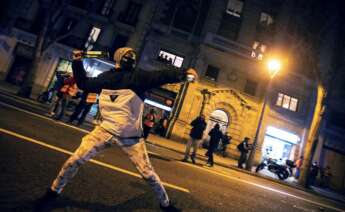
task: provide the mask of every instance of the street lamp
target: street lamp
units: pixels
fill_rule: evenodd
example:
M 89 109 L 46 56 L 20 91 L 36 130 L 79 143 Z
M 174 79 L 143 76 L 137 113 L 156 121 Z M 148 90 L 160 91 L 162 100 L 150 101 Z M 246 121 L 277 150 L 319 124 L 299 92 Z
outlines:
M 271 84 L 274 77 L 281 69 L 281 64 L 280 60 L 276 59 L 269 59 L 267 62 L 267 68 L 270 76 L 269 80 L 268 85 L 265 90 L 264 99 L 259 119 L 258 127 L 257 127 L 253 143 L 253 148 L 250 153 L 246 165 L 246 169 L 250 171 L 252 167 L 256 150 L 259 134 L 261 128 L 262 122 L 265 112 L 266 106 L 268 99 L 268 94 L 271 88 Z

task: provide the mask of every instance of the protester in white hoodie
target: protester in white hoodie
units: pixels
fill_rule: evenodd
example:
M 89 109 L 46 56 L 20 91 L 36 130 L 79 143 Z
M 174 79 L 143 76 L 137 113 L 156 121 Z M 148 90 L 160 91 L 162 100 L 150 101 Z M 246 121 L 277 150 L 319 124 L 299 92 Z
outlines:
M 136 54 L 133 49 L 125 47 L 117 50 L 114 55 L 115 65 L 115 69 L 105 72 L 94 78 L 87 77 L 82 61 L 82 51 L 73 51 L 73 61 L 72 68 L 75 79 L 79 88 L 85 92 L 100 93 L 99 100 L 100 111 L 102 118 L 101 124 L 83 138 L 80 146 L 75 152 L 65 163 L 51 187 L 41 199 L 41 202 L 48 202 L 56 198 L 62 191 L 65 186 L 77 172 L 80 166 L 95 156 L 101 151 L 113 144 L 118 145 L 129 157 L 139 172 L 152 188 L 160 202 L 160 206 L 163 211 L 179 211 L 171 203 L 159 177 L 154 170 L 149 160 L 144 140 L 142 137 L 143 133 L 142 122 L 145 94 L 147 90 L 157 87 L 167 83 L 175 83 L 185 81 L 188 75 L 192 75 L 196 78 L 198 73 L 193 69 L 189 69 L 184 71 L 172 70 L 154 71 L 150 72 L 135 70 L 136 60 Z

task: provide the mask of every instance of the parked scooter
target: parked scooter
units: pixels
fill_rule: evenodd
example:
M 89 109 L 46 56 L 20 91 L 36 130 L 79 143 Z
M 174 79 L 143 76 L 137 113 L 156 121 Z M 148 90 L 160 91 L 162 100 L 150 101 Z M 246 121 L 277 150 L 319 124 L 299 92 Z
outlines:
M 290 163 L 286 163 L 286 165 L 284 165 L 277 163 L 277 160 L 270 158 L 264 158 L 262 162 L 256 167 L 256 172 L 257 172 L 265 168 L 266 167 L 271 172 L 276 174 L 280 180 L 284 180 L 288 178 L 288 177 L 292 175 L 292 167 L 290 167 Z

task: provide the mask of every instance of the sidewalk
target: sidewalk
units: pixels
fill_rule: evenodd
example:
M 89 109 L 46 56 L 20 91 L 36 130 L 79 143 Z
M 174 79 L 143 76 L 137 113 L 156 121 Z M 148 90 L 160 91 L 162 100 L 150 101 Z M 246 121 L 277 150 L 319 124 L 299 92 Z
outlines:
M 287 182 L 272 178 L 273 177 L 272 173 L 267 172 L 260 173 L 251 172 L 246 170 L 237 168 L 237 161 L 233 159 L 226 157 L 219 156 L 218 154 L 214 154 L 214 164 L 220 166 L 231 169 L 265 179 L 281 184 L 296 188 L 297 189 L 313 193 L 325 197 L 338 201 L 345 203 L 345 196 L 334 192 L 330 190 L 324 189 L 317 187 L 313 187 L 310 189 L 306 189 L 300 185 L 295 182 L 290 180 Z M 46 113 L 49 108 L 49 104 L 40 103 L 33 99 L 22 98 L 16 95 L 18 89 L 17 87 L 4 82 L 0 80 L 0 95 L 1 101 L 9 104 L 22 105 L 29 106 L 31 110 Z M 176 152 L 181 154 L 181 161 L 184 155 L 185 149 L 185 144 L 165 138 L 152 134 L 150 134 L 147 142 L 157 146 L 165 148 Z M 206 164 L 207 158 L 205 155 L 207 149 L 199 148 L 197 154 L 196 158 L 198 163 Z M 87 117 L 82 127 L 90 129 L 93 127 L 92 120 Z

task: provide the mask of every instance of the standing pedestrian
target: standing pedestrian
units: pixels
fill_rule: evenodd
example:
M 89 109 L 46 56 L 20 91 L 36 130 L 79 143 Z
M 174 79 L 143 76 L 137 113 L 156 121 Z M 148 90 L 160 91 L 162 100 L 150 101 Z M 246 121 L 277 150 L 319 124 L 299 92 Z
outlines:
M 154 126 L 155 122 L 155 110 L 151 108 L 149 113 L 145 115 L 144 119 L 143 132 L 143 136 L 146 141 L 147 139 L 147 138 L 151 130 Z
M 201 116 L 196 117 L 191 123 L 192 128 L 190 132 L 190 138 L 187 143 L 184 157 L 183 162 L 187 162 L 190 154 L 190 150 L 192 146 L 193 149 L 191 159 L 194 165 L 195 163 L 195 159 L 197 151 L 199 141 L 202 139 L 204 130 L 205 130 L 206 126 L 205 118 L 204 115 L 199 115 Z
M 80 88 L 86 92 L 100 93 L 99 100 L 100 108 L 103 119 L 100 125 L 95 127 L 94 130 L 84 137 L 80 146 L 74 153 L 65 163 L 48 191 L 39 201 L 44 205 L 55 199 L 63 190 L 66 185 L 77 172 L 80 166 L 95 156 L 101 151 L 114 144 L 116 144 L 126 153 L 141 175 L 152 188 L 160 202 L 160 206 L 163 211 L 178 211 L 171 203 L 159 177 L 154 170 L 151 164 L 147 153 L 144 139 L 142 137 L 142 118 L 144 106 L 145 92 L 150 89 L 155 88 L 167 83 L 175 83 L 183 81 L 187 79 L 187 75 L 197 76 L 195 69 L 189 69 L 184 72 L 176 70 L 147 72 L 143 71 L 135 71 L 136 58 L 136 54 L 134 50 L 127 47 L 117 49 L 114 55 L 115 65 L 115 69 L 105 72 L 93 78 L 88 78 L 81 59 L 82 51 L 73 51 L 73 59 L 72 68 L 77 83 Z
M 220 141 L 223 136 L 223 134 L 220 130 L 220 125 L 217 123 L 211 130 L 208 135 L 210 136 L 210 141 L 208 149 L 208 157 L 207 166 L 212 167 L 213 167 L 214 163 L 213 157 L 213 153 L 218 146 Z
M 58 98 L 55 103 L 53 115 L 53 118 L 57 120 L 61 120 L 65 114 L 65 110 L 67 106 L 72 98 L 73 97 L 77 95 L 78 89 L 77 85 L 73 76 L 69 76 L 68 78 L 64 80 L 64 83 L 60 90 L 60 94 Z
M 294 166 L 295 164 L 295 179 L 299 179 L 300 175 L 300 171 L 303 164 L 303 160 L 304 158 L 305 157 L 301 156 L 300 157 L 297 161 L 296 159 Z
M 223 157 L 226 157 L 226 151 L 227 147 L 231 142 L 232 137 L 229 135 L 227 134 L 229 133 L 225 133 L 222 138 L 222 140 L 221 138 L 222 144 L 221 153 Z
M 308 178 L 309 182 L 307 183 L 309 187 L 310 184 L 311 185 L 315 185 L 316 179 L 319 173 L 319 167 L 317 163 L 318 162 L 313 162 L 312 167 L 311 165 L 309 172 L 310 170 L 309 176 L 309 180 Z
M 237 148 L 240 152 L 240 156 L 238 162 L 238 168 L 244 169 L 243 168 L 243 164 L 246 163 L 247 159 L 247 155 L 249 150 L 250 150 L 249 140 L 251 140 L 247 137 L 245 137 L 243 141 L 237 146 Z
M 92 98 L 92 101 L 88 100 L 91 99 L 90 96 L 94 96 L 96 94 L 91 93 L 83 92 L 81 96 L 81 99 L 75 109 L 73 113 L 70 117 L 68 122 L 70 123 L 74 123 L 72 122 L 77 119 L 78 120 L 77 125 L 79 125 L 83 124 L 84 120 L 85 120 L 86 116 L 89 112 L 90 111 L 93 104 L 94 103 L 96 102 L 96 98 Z

